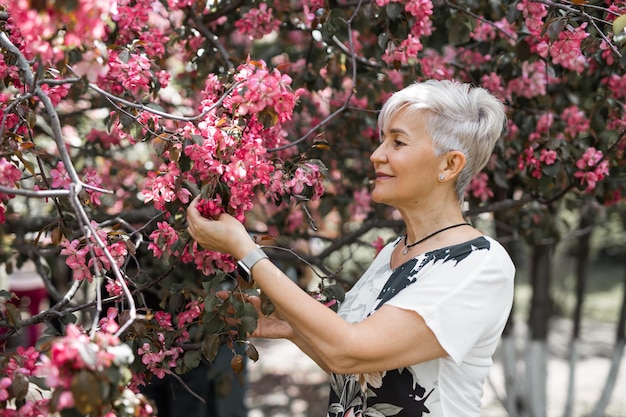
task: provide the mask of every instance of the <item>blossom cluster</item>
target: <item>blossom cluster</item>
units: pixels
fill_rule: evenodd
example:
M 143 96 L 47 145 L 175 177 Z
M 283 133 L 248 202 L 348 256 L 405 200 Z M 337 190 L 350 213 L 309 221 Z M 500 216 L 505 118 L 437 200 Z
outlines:
M 477 199 L 482 202 L 486 201 L 494 195 L 493 192 L 489 186 L 488 180 L 488 176 L 486 172 L 478 172 L 472 179 L 466 190 L 466 194 L 471 196 Z
M 31 7 L 31 2 L 27 0 L 16 0 L 11 7 L 11 11 L 8 23 L 10 32 L 14 34 L 15 38 L 20 39 L 19 45 L 23 48 L 26 57 L 31 59 L 38 55 L 44 62 L 54 63 L 64 61 L 66 52 L 80 47 L 85 44 L 106 39 L 108 32 L 106 22 L 102 17 L 109 14 L 112 6 L 111 2 L 95 0 L 82 0 L 78 2 L 70 10 L 62 6 L 49 8 L 41 11 Z
M 77 239 L 66 239 L 61 242 L 62 249 L 61 253 L 66 259 L 66 263 L 72 271 L 74 280 L 82 280 L 86 279 L 89 283 L 93 281 L 94 274 L 93 270 L 96 268 L 101 272 L 111 270 L 111 263 L 104 249 L 98 245 L 93 244 L 89 244 L 85 241 Z M 107 251 L 112 257 L 117 267 L 120 267 L 124 262 L 128 254 L 128 247 L 125 240 L 121 239 L 109 238 L 108 232 L 97 225 L 93 220 L 91 225 L 98 235 L 101 241 L 105 243 Z
M 282 124 L 291 120 L 295 105 L 303 90 L 291 91 L 291 78 L 275 69 L 270 69 L 263 61 L 248 61 L 238 67 L 233 79 L 237 86 L 225 97 L 220 108 L 214 105 L 224 95 L 224 85 L 214 77 L 208 77 L 199 110 L 205 115 L 198 123 L 188 123 L 183 132 L 190 142 L 181 150 L 191 162 L 191 168 L 183 172 L 174 160 L 164 161 L 157 170 L 149 173 L 142 192 L 146 202 L 152 202 L 157 209 L 164 210 L 176 202 L 180 207 L 189 202 L 191 195 L 188 184 L 196 184 L 202 191 L 203 198 L 197 207 L 205 217 L 214 217 L 225 211 L 243 222 L 246 214 L 252 207 L 256 187 L 264 187 L 274 200 L 280 200 L 286 195 L 295 195 L 309 199 L 318 199 L 323 192 L 321 171 L 317 165 L 303 163 L 290 170 L 276 169 L 276 161 L 268 158 L 267 149 L 285 144 Z M 175 246 L 179 241 L 173 228 L 161 221 L 151 236 L 150 248 L 157 257 L 174 255 L 179 256 L 183 262 L 194 262 L 203 273 L 209 274 L 220 268 L 228 272 L 234 270 L 234 262 L 222 254 L 206 251 L 195 245 L 185 248 Z
M 391 3 L 397 3 L 402 4 L 404 9 L 414 20 L 411 26 L 411 30 L 406 39 L 401 40 L 399 44 L 395 41 L 389 42 L 383 55 L 382 59 L 389 64 L 397 63 L 406 64 L 410 60 L 416 58 L 418 54 L 424 47 L 421 40 L 422 36 L 429 36 L 432 32 L 432 23 L 430 18 L 433 12 L 433 5 L 431 0 L 413 0 L 405 2 L 401 2 L 397 0 L 376 0 L 376 4 L 380 7 L 384 7 Z
M 581 185 L 585 187 L 584 191 L 589 192 L 593 191 L 597 185 L 597 183 L 605 178 L 609 173 L 608 162 L 604 157 L 602 151 L 598 150 L 593 147 L 589 147 L 584 153 L 581 158 L 576 161 L 575 165 L 578 170 L 574 175 L 579 180 Z
M 84 190 L 89 197 L 89 202 L 95 206 L 99 206 L 101 204 L 100 199 L 102 192 L 94 190 L 92 187 L 98 188 L 102 182 L 102 179 L 97 170 L 92 167 L 86 167 L 81 180 L 89 187 L 84 187 Z M 63 161 L 58 161 L 56 167 L 50 170 L 51 183 L 50 186 L 55 189 L 61 188 L 64 189 L 70 189 L 73 182 L 68 173 Z
M 144 342 L 137 352 L 141 357 L 142 362 L 150 373 L 161 379 L 167 374 L 171 373 L 171 369 L 176 367 L 176 361 L 183 352 L 182 348 L 171 343 L 166 343 L 166 334 L 173 333 L 174 329 L 171 320 L 171 314 L 161 311 L 157 311 L 154 316 L 159 329 L 156 333 L 157 343 L 153 339 L 152 343 Z M 189 335 L 184 331 L 181 335 L 177 337 L 177 341 L 185 341 Z
M 11 188 L 15 186 L 15 183 L 19 181 L 21 177 L 21 171 L 12 163 L 7 160 L 3 157 L 0 157 L 0 186 Z M 10 194 L 5 194 L 0 192 L 0 225 L 6 221 L 5 214 L 5 209 L 4 205 L 14 196 Z
M 160 88 L 168 87 L 170 75 L 167 71 L 153 68 L 151 60 L 148 55 L 138 51 L 130 52 L 126 51 L 122 54 L 112 51 L 109 52 L 108 69 L 105 75 L 99 78 L 98 83 L 99 85 L 117 95 L 129 95 L 132 97 L 140 97 L 152 91 L 156 79 Z
M 57 413 L 72 410 L 81 414 L 103 417 L 148 417 L 156 414 L 156 410 L 142 395 L 130 390 L 127 386 L 132 376 L 130 369 L 134 356 L 129 346 L 121 342 L 112 332 L 120 328 L 114 320 L 115 314 L 109 313 L 108 318 L 101 320 L 101 330 L 91 338 L 79 327 L 72 324 L 67 325 L 64 336 L 56 338 L 49 344 L 49 349 L 42 354 L 33 347 L 19 347 L 15 353 L 0 357 L 3 365 L 0 369 L 0 417 L 20 417 L 51 416 Z M 49 391 L 48 395 L 27 395 L 34 389 Z M 104 393 L 102 397 L 93 393 Z M 35 381 L 39 381 L 35 389 Z
M 235 27 L 240 30 L 242 34 L 246 35 L 251 39 L 257 39 L 275 31 L 280 27 L 280 21 L 274 17 L 272 9 L 267 7 L 267 3 L 262 3 L 257 6 L 252 8 L 244 14 L 239 20 L 235 22 Z

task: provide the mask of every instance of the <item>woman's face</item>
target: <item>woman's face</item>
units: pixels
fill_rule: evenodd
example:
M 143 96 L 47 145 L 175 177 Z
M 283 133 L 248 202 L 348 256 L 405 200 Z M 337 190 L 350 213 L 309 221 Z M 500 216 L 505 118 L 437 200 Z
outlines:
M 381 143 L 370 157 L 376 173 L 375 187 L 372 193 L 372 197 L 375 202 L 387 204 L 398 209 L 413 207 L 428 198 L 429 194 L 437 185 L 437 176 L 444 158 L 435 156 L 432 140 L 426 129 L 426 111 L 420 111 L 409 113 L 402 109 L 390 121 L 382 133 Z

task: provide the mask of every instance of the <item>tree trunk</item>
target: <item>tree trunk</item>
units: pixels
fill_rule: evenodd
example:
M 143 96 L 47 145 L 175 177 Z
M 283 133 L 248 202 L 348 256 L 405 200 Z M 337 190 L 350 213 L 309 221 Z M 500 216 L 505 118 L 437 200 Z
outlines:
M 583 233 L 578 240 L 578 244 L 576 262 L 576 301 L 573 318 L 572 340 L 569 361 L 570 365 L 569 368 L 570 372 L 569 376 L 565 406 L 564 417 L 571 417 L 573 412 L 574 403 L 575 381 L 576 370 L 578 359 L 578 351 L 584 299 L 586 291 L 586 285 L 588 273 L 589 255 L 590 248 L 591 234 L 595 220 L 596 211 L 590 203 L 580 210 L 581 216 L 579 228 Z
M 609 373 L 601 396 L 593 412 L 589 417 L 601 417 L 605 415 L 605 411 L 607 407 L 614 388 L 624 352 L 626 341 L 626 267 L 625 269 L 623 287 L 623 296 L 619 319 L 616 332 L 616 343 Z
M 529 318 L 529 330 L 530 342 L 527 350 L 526 367 L 527 380 L 526 384 L 528 389 L 527 398 L 527 404 L 533 417 L 545 417 L 547 408 L 546 388 L 547 372 L 547 340 L 552 303 L 550 292 L 553 254 L 554 246 L 551 242 L 547 244 L 538 244 L 532 248 L 530 276 L 533 293 L 532 294 Z

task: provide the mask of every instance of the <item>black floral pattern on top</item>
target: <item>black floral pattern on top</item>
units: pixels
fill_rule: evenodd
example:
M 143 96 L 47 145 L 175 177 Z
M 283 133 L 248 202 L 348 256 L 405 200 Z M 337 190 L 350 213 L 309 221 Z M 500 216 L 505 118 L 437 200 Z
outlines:
M 364 391 L 360 375 L 331 375 L 331 389 L 329 401 L 328 417 L 350 417 L 354 416 L 373 417 L 393 416 L 404 417 L 416 417 L 428 415 L 430 411 L 425 403 L 436 387 L 427 392 L 425 388 L 418 383 L 419 378 L 413 372 L 413 368 L 401 368 L 385 372 L 380 386 L 375 388 L 368 385 Z M 490 250 L 490 242 L 482 236 L 467 242 L 431 251 L 417 258 L 412 258 L 393 271 L 376 300 L 375 311 L 406 287 L 416 282 L 421 269 L 430 263 L 454 261 L 456 265 L 476 250 Z
M 417 276 L 423 267 L 432 262 L 443 261 L 443 262 L 454 261 L 456 265 L 471 254 L 474 250 L 489 249 L 490 247 L 489 241 L 482 237 L 480 237 L 467 242 L 438 249 L 426 253 L 418 266 L 418 258 L 412 258 L 397 268 L 392 274 L 381 291 L 377 299 L 378 302 L 374 310 L 376 310 L 392 298 L 403 289 L 417 280 Z

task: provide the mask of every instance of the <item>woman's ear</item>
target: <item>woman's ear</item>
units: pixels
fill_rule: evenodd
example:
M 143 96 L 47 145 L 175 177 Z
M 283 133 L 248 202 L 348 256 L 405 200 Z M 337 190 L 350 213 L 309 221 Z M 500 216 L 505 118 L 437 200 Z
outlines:
M 446 153 L 444 156 L 442 163 L 442 169 L 439 175 L 439 178 L 444 177 L 444 180 L 451 179 L 455 179 L 460 173 L 466 164 L 466 157 L 461 151 L 457 151 L 453 150 Z

